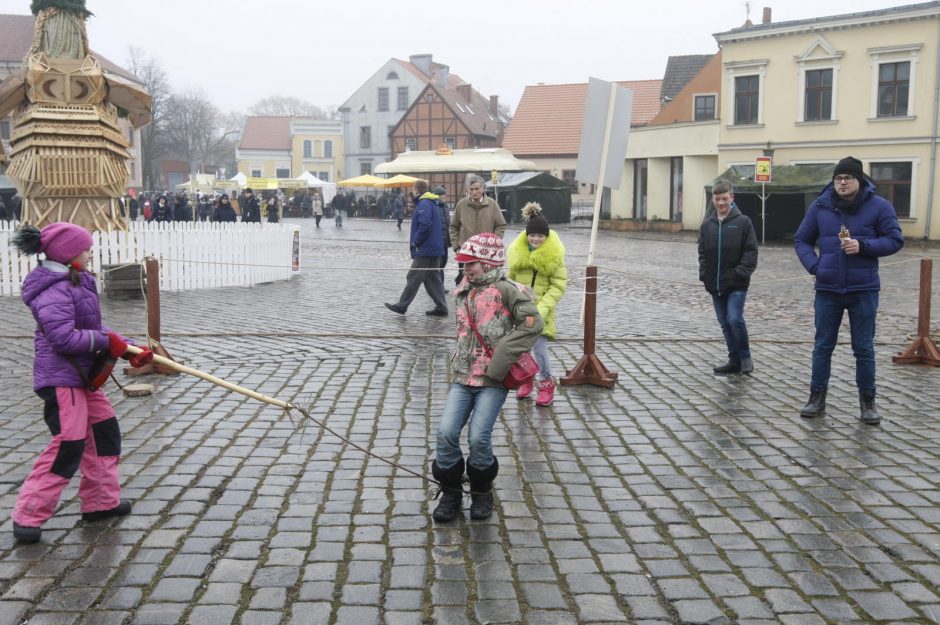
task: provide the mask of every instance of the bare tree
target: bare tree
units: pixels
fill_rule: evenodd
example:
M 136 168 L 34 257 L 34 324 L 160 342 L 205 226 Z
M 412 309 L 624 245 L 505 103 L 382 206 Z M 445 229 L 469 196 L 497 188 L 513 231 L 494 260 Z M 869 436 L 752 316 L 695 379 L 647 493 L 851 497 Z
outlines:
M 128 53 L 128 68 L 144 86 L 152 98 L 152 123 L 141 129 L 141 138 L 140 155 L 144 188 L 155 189 L 159 182 L 159 160 L 166 152 L 167 147 L 165 137 L 167 107 L 172 94 L 166 73 L 155 58 L 146 54 L 141 48 L 130 47 Z
M 182 93 L 174 94 L 168 102 L 166 135 L 168 150 L 177 157 L 189 163 L 192 168 L 202 165 L 217 165 L 216 159 L 226 146 L 239 133 L 238 116 L 223 116 L 201 89 L 191 89 Z
M 257 102 L 249 108 L 249 114 L 263 116 L 299 116 L 312 117 L 318 119 L 331 119 L 323 108 L 309 102 L 293 96 L 271 96 Z

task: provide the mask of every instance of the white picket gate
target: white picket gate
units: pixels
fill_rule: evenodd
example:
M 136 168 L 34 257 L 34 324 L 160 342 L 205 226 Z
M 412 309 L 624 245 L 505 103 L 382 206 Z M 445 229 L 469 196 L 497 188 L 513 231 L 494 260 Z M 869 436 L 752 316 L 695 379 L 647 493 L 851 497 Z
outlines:
M 93 270 L 100 270 L 104 266 L 143 262 L 146 257 L 153 256 L 160 261 L 160 287 L 164 292 L 233 286 L 246 286 L 272 281 L 290 279 L 294 272 L 292 268 L 295 232 L 299 236 L 299 227 L 291 224 L 151 222 L 132 223 L 129 232 L 114 231 L 93 233 L 94 244 L 91 265 Z M 23 279 L 37 264 L 37 256 L 20 256 L 9 243 L 16 227 L 10 222 L 0 222 L 0 295 L 19 295 Z M 102 289 L 103 281 L 99 275 L 98 286 Z

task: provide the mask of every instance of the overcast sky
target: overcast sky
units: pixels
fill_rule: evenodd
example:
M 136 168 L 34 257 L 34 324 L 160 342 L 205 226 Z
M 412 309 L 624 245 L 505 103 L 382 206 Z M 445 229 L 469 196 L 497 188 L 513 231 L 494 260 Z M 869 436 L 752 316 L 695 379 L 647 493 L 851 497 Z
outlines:
M 716 53 L 714 34 L 740 26 L 748 16 L 744 0 L 508 0 L 483 3 L 446 0 L 350 0 L 333 2 L 277 0 L 202 1 L 198 0 L 87 0 L 87 6 L 95 15 L 87 22 L 92 49 L 125 66 L 129 46 L 136 46 L 157 57 L 177 89 L 201 87 L 222 111 L 243 111 L 260 98 L 275 95 L 293 95 L 323 106 L 342 103 L 391 56 L 406 60 L 410 54 L 429 53 L 485 95 L 497 95 L 515 109 L 526 84 L 586 82 L 590 75 L 607 80 L 661 79 L 669 55 Z M 774 22 L 879 9 L 912 3 L 887 0 L 787 0 L 775 3 L 754 1 L 749 14 L 753 22 L 759 23 L 764 5 L 772 6 Z M 28 14 L 30 0 L 0 0 L 0 13 Z

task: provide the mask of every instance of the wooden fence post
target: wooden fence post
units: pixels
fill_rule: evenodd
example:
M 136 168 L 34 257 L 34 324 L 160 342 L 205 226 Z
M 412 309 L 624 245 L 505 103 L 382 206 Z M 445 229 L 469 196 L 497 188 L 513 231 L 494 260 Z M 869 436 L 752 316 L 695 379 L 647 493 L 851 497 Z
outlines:
M 918 324 L 917 336 L 908 348 L 891 359 L 895 364 L 925 364 L 935 366 L 940 366 L 940 351 L 930 336 L 930 315 L 932 288 L 932 259 L 925 258 L 921 260 Z
M 151 349 L 155 354 L 171 360 L 174 360 L 167 350 L 162 346 L 160 334 L 160 308 L 159 261 L 155 258 L 149 257 L 145 259 L 146 273 L 147 331 Z M 126 375 L 134 376 L 152 373 L 157 373 L 165 375 L 179 375 L 178 371 L 161 364 L 150 363 L 141 367 L 127 367 L 124 371 Z

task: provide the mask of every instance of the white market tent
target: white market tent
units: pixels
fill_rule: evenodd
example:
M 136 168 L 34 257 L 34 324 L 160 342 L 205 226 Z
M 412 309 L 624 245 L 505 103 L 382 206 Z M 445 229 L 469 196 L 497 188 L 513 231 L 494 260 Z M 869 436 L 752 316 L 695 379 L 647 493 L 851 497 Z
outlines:
M 337 190 L 337 184 L 323 181 L 308 171 L 306 171 L 296 178 L 296 180 L 306 182 L 308 188 L 314 188 L 319 189 L 324 205 L 329 203 L 335 197 Z
M 229 180 L 237 183 L 238 187 L 244 187 L 247 182 L 247 176 L 243 173 L 239 172 Z
M 375 173 L 397 174 L 461 172 L 520 171 L 538 171 L 536 164 L 528 160 L 517 159 L 509 150 L 501 148 L 479 148 L 477 149 L 461 149 L 444 152 L 440 151 L 413 151 L 401 153 L 394 161 L 380 164 L 374 168 Z

